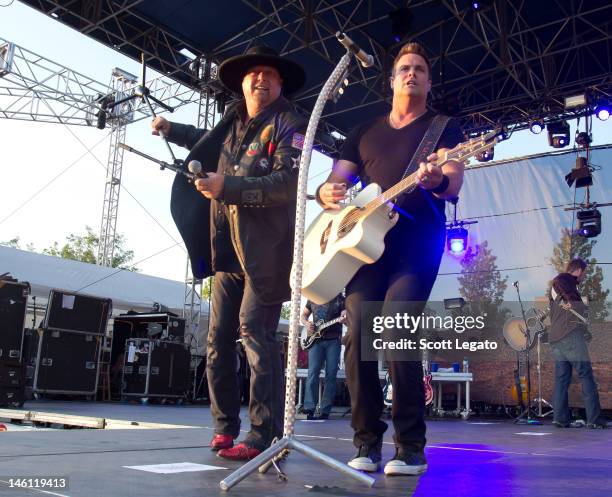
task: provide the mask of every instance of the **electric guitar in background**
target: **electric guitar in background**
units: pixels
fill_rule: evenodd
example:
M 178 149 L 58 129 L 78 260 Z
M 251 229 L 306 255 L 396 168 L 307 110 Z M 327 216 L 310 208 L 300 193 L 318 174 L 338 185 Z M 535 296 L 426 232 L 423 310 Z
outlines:
M 317 341 L 323 337 L 325 329 L 343 320 L 343 316 L 340 316 L 332 320 L 325 322 L 321 320 L 315 324 L 315 331 L 309 331 L 307 327 L 304 327 L 306 335 L 301 342 L 301 346 L 303 350 L 306 350 L 313 346 Z
M 434 393 L 433 388 L 431 384 L 432 376 L 429 372 L 425 372 L 423 377 L 425 397 L 425 406 L 432 404 L 434 397 Z M 392 407 L 393 395 L 393 389 L 391 380 L 388 370 L 385 377 L 385 384 L 383 387 L 383 400 L 384 404 L 388 407 Z
M 339 210 L 324 210 L 312 223 L 307 230 L 304 243 L 304 258 L 302 288 L 303 295 L 316 304 L 326 303 L 343 290 L 355 274 L 363 265 L 372 263 L 379 259 L 385 248 L 384 241 L 385 235 L 397 222 L 398 214 L 394 207 L 394 200 L 399 196 L 412 191 L 418 186 L 416 171 L 384 192 L 377 183 L 368 184 L 350 203 Z M 450 161 L 463 161 L 484 151 L 492 149 L 498 141 L 499 132 L 491 132 L 480 137 L 472 139 L 459 145 L 443 154 L 439 163 L 440 167 Z
M 514 381 L 511 388 L 511 392 L 512 398 L 518 407 L 522 410 L 529 405 L 527 377 L 525 372 L 526 368 L 525 356 L 529 352 L 525 351 L 519 351 L 517 354 L 517 367 L 514 371 Z

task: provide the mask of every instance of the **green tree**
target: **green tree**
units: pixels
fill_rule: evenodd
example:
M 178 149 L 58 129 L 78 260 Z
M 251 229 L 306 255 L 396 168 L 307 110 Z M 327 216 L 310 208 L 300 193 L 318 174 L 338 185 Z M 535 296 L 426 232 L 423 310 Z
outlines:
M 20 237 L 16 237 L 7 241 L 1 242 L 0 241 L 0 245 L 21 250 L 21 242 Z M 29 243 L 26 246 L 26 250 L 33 252 L 35 251 L 33 244 Z
M 290 318 L 291 310 L 291 306 L 290 302 L 286 302 L 282 304 L 280 317 L 284 319 L 289 320 Z
M 603 321 L 609 316 L 610 302 L 607 301 L 610 291 L 609 289 L 603 289 L 603 273 L 601 267 L 597 265 L 597 259 L 591 256 L 593 249 L 597 242 L 595 239 L 590 239 L 575 235 L 567 228 L 563 228 L 561 232 L 561 238 L 557 245 L 553 248 L 553 256 L 549 259 L 557 272 L 564 272 L 567 264 L 573 258 L 580 257 L 588 263 L 586 277 L 580 285 L 579 288 L 581 295 L 586 296 L 589 302 L 589 313 L 592 321 Z
M 492 250 L 488 248 L 488 242 L 484 241 L 483 243 L 468 247 L 465 255 L 461 262 L 461 275 L 458 279 L 460 286 L 459 290 L 460 294 L 470 305 L 472 315 L 487 313 L 487 322 L 496 327 L 501 326 L 508 314 L 508 310 L 500 308 L 507 285 L 508 277 L 502 277 L 497 268 L 496 261 L 497 257 L 492 254 Z
M 43 250 L 43 254 L 94 264 L 96 264 L 96 256 L 100 242 L 99 237 L 95 234 L 89 226 L 86 226 L 86 233 L 82 235 L 69 234 L 66 238 L 65 242 L 62 246 L 56 241 L 52 246 Z M 118 233 L 115 238 L 115 248 L 111 267 L 124 269 L 132 271 L 140 271 L 137 267 L 131 264 L 134 257 L 134 252 L 125 247 L 126 241 L 124 235 Z
M 211 298 L 214 278 L 215 277 L 211 276 L 202 281 L 202 286 L 201 297 L 203 301 L 209 301 Z
M 20 246 L 20 240 L 19 236 L 14 238 L 6 241 L 0 242 L 0 245 L 12 248 L 18 249 L 22 248 Z

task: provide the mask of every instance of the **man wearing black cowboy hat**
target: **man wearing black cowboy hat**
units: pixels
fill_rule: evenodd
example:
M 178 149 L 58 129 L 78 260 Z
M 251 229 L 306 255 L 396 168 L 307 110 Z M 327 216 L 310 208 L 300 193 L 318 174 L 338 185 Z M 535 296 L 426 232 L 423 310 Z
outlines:
M 157 117 L 152 124 L 153 134 L 163 133 L 170 141 L 190 149 L 186 164 L 195 159 L 200 161 L 206 177 L 196 180 L 195 187 L 177 174 L 172 189 L 171 212 L 189 252 L 194 276 L 201 279 L 215 273 L 207 351 L 207 374 L 215 432 L 210 446 L 222 457 L 239 460 L 251 459 L 268 447 L 274 438 L 283 435 L 283 374 L 280 350 L 275 334 L 279 321 L 282 302 L 290 297 L 289 279 L 292 258 L 298 166 L 306 124 L 282 94 L 289 95 L 298 90 L 306 79 L 301 67 L 266 47 L 253 47 L 243 55 L 230 58 L 219 66 L 219 79 L 228 89 L 245 97 L 229 110 L 215 127 L 208 132 Z M 240 430 L 240 400 L 235 349 L 238 338 L 244 345 L 251 372 L 249 413 L 252 426 L 242 443 L 233 446 Z

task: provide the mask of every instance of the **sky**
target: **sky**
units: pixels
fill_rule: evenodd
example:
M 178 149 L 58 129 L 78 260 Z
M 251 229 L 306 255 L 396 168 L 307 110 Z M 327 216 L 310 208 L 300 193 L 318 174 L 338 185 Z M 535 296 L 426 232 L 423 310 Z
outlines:
M 102 131 L 95 128 L 0 119 L 0 243 L 19 236 L 22 247 L 32 243 L 38 251 L 56 242 L 62 243 L 68 234 L 82 234 L 89 225 L 96 234 L 100 229 L 109 143 L 108 137 L 109 129 Z M 185 279 L 186 253 L 169 211 L 170 189 L 174 174 L 159 170 L 156 165 L 126 152 L 124 160 L 117 229 L 126 239 L 126 245 L 135 252 L 134 261 L 143 273 L 181 281 Z M 0 37 L 103 83 L 110 81 L 112 68 L 118 67 L 134 74 L 140 74 L 139 63 L 18 2 L 14 2 L 7 7 L 0 7 Z M 497 146 L 495 160 L 551 151 L 544 132 L 538 136 L 523 130 Z M 169 155 L 160 139 L 150 135 L 149 120 L 144 120 L 127 126 L 126 143 L 160 159 L 170 161 Z M 309 172 L 309 192 L 313 193 L 331 166 L 331 160 L 315 152 Z M 603 123 L 593 119 L 594 144 L 612 143 L 612 121 Z M 178 122 L 196 124 L 198 105 L 194 103 L 178 110 L 168 118 Z M 307 221 L 314 217 L 318 208 L 310 201 Z M 187 150 L 173 147 L 178 157 L 185 157 Z M 572 137 L 576 126 L 572 121 Z

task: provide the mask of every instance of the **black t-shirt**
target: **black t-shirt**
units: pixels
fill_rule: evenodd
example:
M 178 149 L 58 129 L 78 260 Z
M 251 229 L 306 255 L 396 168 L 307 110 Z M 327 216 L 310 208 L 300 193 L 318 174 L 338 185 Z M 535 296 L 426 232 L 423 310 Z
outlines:
M 369 121 L 353 129 L 345 142 L 339 158 L 357 164 L 359 177 L 364 184 L 378 183 L 384 192 L 401 180 L 405 171 L 417 149 L 432 120 L 436 114 L 430 110 L 401 129 L 394 129 L 389 124 L 387 114 Z M 386 242 L 387 246 L 403 246 L 414 243 L 414 238 L 418 237 L 425 240 L 439 238 L 444 234 L 445 224 L 445 202 L 422 188 L 416 188 L 414 191 L 401 197 L 396 207 L 400 214 L 399 221 L 387 236 Z M 442 148 L 453 148 L 464 139 L 457 124 L 451 119 L 434 150 Z M 390 244 L 389 240 L 397 242 Z
M 305 307 L 312 313 L 313 321 L 317 326 L 321 324 L 332 320 L 340 316 L 345 307 L 345 300 L 343 295 L 339 293 L 339 295 L 326 304 L 319 305 L 315 304 L 308 300 Z M 326 340 L 331 339 L 337 339 L 341 337 L 342 333 L 342 323 L 337 323 L 325 329 L 322 339 Z

